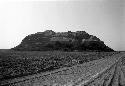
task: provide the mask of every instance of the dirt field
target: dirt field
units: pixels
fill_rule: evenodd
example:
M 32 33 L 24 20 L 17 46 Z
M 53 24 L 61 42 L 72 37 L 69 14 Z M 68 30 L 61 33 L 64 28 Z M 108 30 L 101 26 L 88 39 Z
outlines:
M 121 65 L 121 63 L 124 64 L 123 61 L 124 63 L 123 59 L 121 60 L 119 61 L 120 57 L 121 58 L 124 53 L 115 54 L 114 56 L 114 53 L 106 54 L 105 52 L 105 56 L 100 59 L 95 60 L 85 63 L 80 64 L 76 64 L 73 66 L 69 67 L 65 67 L 58 69 L 55 70 L 51 72 L 37 73 L 38 74 L 30 75 L 21 77 L 13 78 L 15 79 L 4 80 L 0 82 L 1 83 L 2 83 L 1 85 L 19 86 L 99 86 L 97 85 L 93 85 L 93 83 L 101 82 L 100 83 L 102 84 L 106 83 L 110 83 L 111 80 L 112 82 L 112 76 L 113 78 L 115 73 L 117 76 L 116 78 L 117 80 L 117 77 L 121 76 L 121 72 L 123 75 L 125 75 L 124 66 L 121 66 L 119 67 L 118 64 Z M 84 55 L 92 55 L 92 56 L 96 55 L 97 57 L 97 52 L 96 54 L 88 53 L 90 54 L 86 53 L 86 54 L 84 52 Z M 122 80 L 124 80 L 122 76 L 120 83 L 124 84 Z M 122 71 L 118 72 L 118 74 L 117 74 L 117 70 L 120 68 Z M 106 81 L 105 81 L 106 79 L 110 79 Z M 101 85 L 104 86 L 106 85 Z M 115 85 L 110 85 L 113 86 Z M 123 73 L 122 72 L 123 71 Z
M 102 52 L 62 52 L 56 51 L 52 52 L 48 52 L 32 51 L 22 51 L 24 52 L 16 51 L 1 51 L 0 54 L 0 80 L 3 80 L 15 78 L 29 75 L 36 74 L 41 72 L 52 71 L 56 69 L 67 67 L 71 67 L 71 66 L 79 64 L 83 64 L 83 63 L 91 61 L 96 60 L 103 58 L 107 58 L 105 57 L 110 56 L 117 53 L 118 52 L 111 52 L 113 53 L 105 52 L 106 53 Z

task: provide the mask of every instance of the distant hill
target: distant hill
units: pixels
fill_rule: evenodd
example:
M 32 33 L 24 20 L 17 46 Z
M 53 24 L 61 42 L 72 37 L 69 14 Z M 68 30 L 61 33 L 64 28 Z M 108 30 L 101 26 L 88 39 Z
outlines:
M 37 32 L 37 33 L 26 36 L 19 45 L 11 49 L 14 49 L 12 50 L 28 51 L 49 51 L 53 50 L 68 51 L 114 51 L 114 50 L 105 45 L 103 41 L 102 41 L 98 38 L 95 36 L 89 34 L 84 31 L 80 31 L 72 32 L 71 31 L 65 32 L 55 32 L 51 30 L 47 30 L 43 32 Z

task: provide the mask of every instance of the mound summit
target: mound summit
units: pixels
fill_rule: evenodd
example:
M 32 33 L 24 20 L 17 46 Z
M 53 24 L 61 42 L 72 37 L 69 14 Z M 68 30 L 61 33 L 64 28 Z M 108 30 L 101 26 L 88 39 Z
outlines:
M 53 50 L 68 51 L 109 51 L 107 52 L 111 51 L 115 51 L 114 50 L 105 45 L 103 41 L 102 41 L 98 38 L 95 36 L 91 35 L 84 31 L 80 31 L 72 32 L 71 31 L 65 32 L 55 32 L 51 30 L 47 30 L 43 32 L 38 32 L 34 34 L 31 34 L 25 37 L 19 45 L 11 49 L 14 49 L 12 50 L 27 51 L 49 51 Z

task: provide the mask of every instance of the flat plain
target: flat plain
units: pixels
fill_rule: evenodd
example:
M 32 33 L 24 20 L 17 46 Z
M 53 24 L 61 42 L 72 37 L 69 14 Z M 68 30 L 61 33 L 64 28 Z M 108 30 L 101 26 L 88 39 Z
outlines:
M 112 65 L 116 64 L 116 63 L 119 59 L 124 53 L 116 52 L 71 52 L 51 51 L 46 52 L 34 51 L 22 51 L 24 52 L 16 51 L 1 51 L 0 54 L 0 80 L 2 84 L 0 85 L 25 86 L 63 86 L 78 86 L 76 85 L 82 86 L 82 84 L 86 83 L 91 80 L 92 77 L 96 77 L 97 76 L 101 73 L 102 74 L 105 70 L 109 69 Z M 108 73 L 108 74 L 112 73 L 114 69 L 113 70 L 114 67 L 110 68 L 112 69 L 110 73 Z M 124 68 L 121 69 L 124 70 Z

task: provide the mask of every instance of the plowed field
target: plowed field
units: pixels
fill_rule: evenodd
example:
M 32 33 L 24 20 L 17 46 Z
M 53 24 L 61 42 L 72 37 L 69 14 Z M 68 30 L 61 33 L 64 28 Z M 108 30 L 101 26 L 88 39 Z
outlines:
M 12 79 L 0 81 L 0 85 L 18 86 L 125 86 L 125 72 L 124 57 L 125 57 L 124 53 L 118 53 L 120 54 L 113 55 L 107 58 L 103 58 L 98 60 L 96 60 L 81 64 L 78 64 L 71 67 L 66 67 L 49 72 L 41 73 L 25 76 Z

